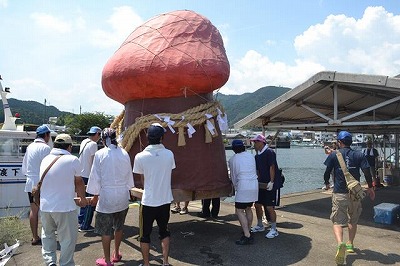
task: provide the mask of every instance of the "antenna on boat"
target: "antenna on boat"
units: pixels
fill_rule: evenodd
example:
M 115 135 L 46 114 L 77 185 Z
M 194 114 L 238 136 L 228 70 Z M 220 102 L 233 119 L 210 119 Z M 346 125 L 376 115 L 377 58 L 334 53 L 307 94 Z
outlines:
M 3 125 L 1 129 L 4 130 L 16 130 L 17 128 L 15 123 L 16 119 L 19 119 L 17 117 L 13 117 L 8 102 L 6 95 L 9 93 L 10 93 L 10 89 L 7 86 L 4 90 L 0 81 L 0 86 L 1 92 L 0 90 L 3 105 L 4 113 L 4 121 Z M 0 79 L 1 81 L 1 77 L 0 75 Z

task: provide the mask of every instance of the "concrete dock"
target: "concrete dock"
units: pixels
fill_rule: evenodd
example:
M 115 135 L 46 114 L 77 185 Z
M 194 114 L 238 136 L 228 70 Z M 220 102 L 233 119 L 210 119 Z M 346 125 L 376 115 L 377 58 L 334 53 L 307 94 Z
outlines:
M 241 235 L 241 228 L 234 212 L 234 203 L 222 202 L 219 219 L 205 219 L 197 217 L 197 213 L 201 210 L 201 201 L 190 202 L 188 215 L 171 214 L 170 227 L 171 235 L 170 265 L 324 265 L 335 265 L 334 257 L 336 250 L 336 245 L 332 230 L 332 224 L 329 218 L 331 207 L 331 196 L 329 191 L 316 190 L 310 192 L 286 195 L 281 198 L 281 206 L 277 211 L 277 224 L 279 236 L 273 239 L 264 238 L 266 233 L 255 233 L 255 244 L 246 246 L 239 246 L 234 243 Z M 359 223 L 357 236 L 355 240 L 355 254 L 347 254 L 346 265 L 400 265 L 400 222 L 389 225 L 375 223 L 373 217 L 373 207 L 384 202 L 400 204 L 400 187 L 387 187 L 376 191 L 376 198 L 374 202 L 367 198 L 363 200 L 363 212 Z M 124 234 L 125 238 L 121 246 L 123 261 L 114 265 L 138 265 L 142 263 L 139 243 L 136 239 L 139 233 L 138 224 L 138 206 L 131 206 L 125 224 Z M 76 264 L 81 266 L 94 265 L 96 259 L 103 256 L 101 241 L 100 237 L 93 233 L 79 233 L 79 238 L 76 247 L 75 260 Z M 43 265 L 40 246 L 33 246 L 29 243 L 23 243 L 7 265 Z M 152 236 L 151 251 L 151 265 L 162 265 L 161 247 L 158 238 L 158 229 L 155 225 Z M 347 230 L 344 238 L 347 240 Z

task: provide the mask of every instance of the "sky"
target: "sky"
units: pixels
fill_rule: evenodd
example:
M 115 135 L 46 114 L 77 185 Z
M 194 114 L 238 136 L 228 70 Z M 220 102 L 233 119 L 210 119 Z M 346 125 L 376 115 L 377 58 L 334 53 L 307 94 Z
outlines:
M 182 9 L 192 10 L 208 18 L 221 33 L 231 69 L 229 81 L 218 91 L 225 94 L 241 94 L 254 91 L 265 86 L 281 86 L 294 88 L 322 70 L 391 76 L 400 75 L 400 3 L 392 0 L 301 0 L 282 0 L 278 1 L 262 0 L 149 0 L 143 1 L 103 0 L 67 1 L 45 0 L 0 0 L 0 74 L 3 78 L 2 87 L 11 87 L 11 98 L 27 101 L 32 100 L 54 106 L 63 111 L 76 113 L 99 112 L 109 115 L 117 115 L 125 108 L 121 104 L 107 97 L 101 87 L 102 70 L 108 60 L 134 29 L 156 15 Z

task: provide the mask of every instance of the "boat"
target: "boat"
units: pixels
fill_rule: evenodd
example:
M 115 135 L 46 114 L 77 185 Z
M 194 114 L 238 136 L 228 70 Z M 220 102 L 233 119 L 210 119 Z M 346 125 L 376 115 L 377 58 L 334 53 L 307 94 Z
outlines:
M 4 122 L 0 130 L 0 217 L 17 215 L 22 217 L 26 217 L 30 209 L 30 205 L 27 194 L 24 190 L 26 178 L 22 173 L 22 163 L 25 150 L 27 145 L 32 142 L 36 137 L 36 131 L 24 131 L 24 125 L 16 125 L 16 121 L 18 117 L 13 116 L 6 96 L 10 93 L 10 88 L 3 88 L 0 75 L 0 92 L 2 100 L 4 112 Z M 52 139 L 48 145 L 52 146 Z M 57 133 L 52 132 L 52 137 Z

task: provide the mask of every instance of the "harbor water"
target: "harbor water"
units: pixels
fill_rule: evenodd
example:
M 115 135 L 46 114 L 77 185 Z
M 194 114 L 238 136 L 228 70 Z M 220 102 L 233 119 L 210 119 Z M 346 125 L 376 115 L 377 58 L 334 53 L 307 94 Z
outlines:
M 288 149 L 278 149 L 276 150 L 278 166 L 282 168 L 285 179 L 284 187 L 281 190 L 281 195 L 314 190 L 319 189 L 320 191 L 324 184 L 323 177 L 325 169 L 324 162 L 327 156 L 322 147 L 292 147 Z M 226 150 L 227 161 L 235 153 L 231 150 Z M 248 150 L 248 152 L 255 154 L 255 150 Z

